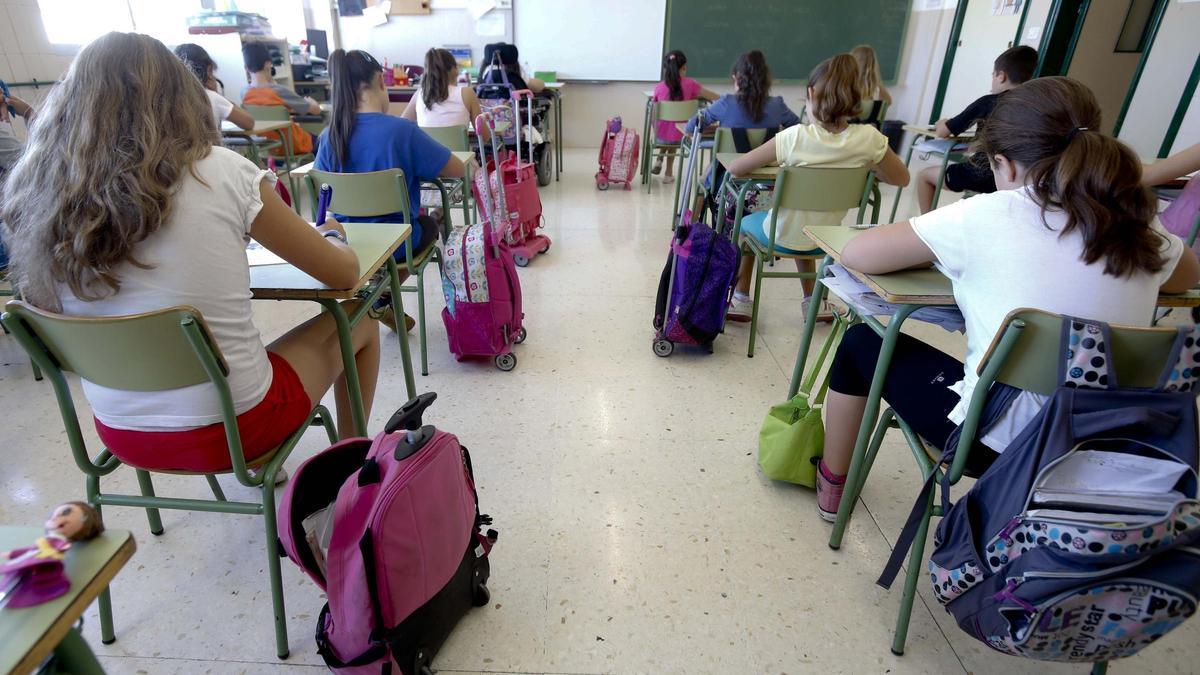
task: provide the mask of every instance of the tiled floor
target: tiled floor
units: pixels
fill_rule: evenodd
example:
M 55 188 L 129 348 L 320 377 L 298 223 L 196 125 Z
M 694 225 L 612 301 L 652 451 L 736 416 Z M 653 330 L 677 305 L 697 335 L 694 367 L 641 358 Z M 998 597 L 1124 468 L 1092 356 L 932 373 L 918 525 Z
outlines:
M 417 384 L 440 395 L 427 420 L 459 435 L 473 453 L 483 509 L 493 515 L 502 536 L 492 556 L 492 605 L 467 616 L 435 661 L 442 673 L 917 673 L 1086 672 L 1002 657 L 965 637 L 921 585 L 905 657 L 892 656 L 889 647 L 899 596 L 873 584 L 915 493 L 918 476 L 902 444 L 892 438 L 878 460 L 840 552 L 826 547 L 828 526 L 815 515 L 813 492 L 764 480 L 755 463 L 757 429 L 767 408 L 785 397 L 800 328 L 800 285 L 786 281 L 764 283 L 766 302 L 756 358 L 746 359 L 747 326 L 730 325 L 711 356 L 680 348 L 669 360 L 651 354 L 653 296 L 665 255 L 672 191 L 656 184 L 654 193 L 594 190 L 594 150 L 568 151 L 566 174 L 541 193 L 553 249 L 521 272 L 529 334 L 514 372 L 502 374 L 489 363 L 456 364 L 448 352 L 441 322 L 430 322 L 431 374 Z M 275 660 L 261 525 L 250 517 L 164 512 L 165 534 L 154 538 L 137 509 L 107 508 L 108 525 L 134 530 L 140 550 L 113 584 L 118 641 L 100 646 L 95 609 L 86 614 L 85 633 L 111 673 L 233 673 L 320 672 L 312 634 L 323 597 L 291 563 L 284 563 L 292 657 L 284 663 Z M 83 479 L 70 460 L 51 392 L 33 379 L 14 341 L 0 337 L 0 406 L 10 411 L 0 430 L 6 468 L 0 479 L 0 523 L 41 523 L 51 506 L 83 494 Z M 1200 622 L 1191 622 L 1133 660 L 1113 665 L 1112 673 L 1195 673 Z M 383 377 L 370 424 L 374 432 L 405 399 L 396 341 L 384 340 Z M 268 340 L 315 310 L 313 305 L 263 302 L 256 305 L 256 318 Z M 206 497 L 206 485 L 198 478 L 157 479 L 160 494 Z M 916 324 L 912 331 L 954 353 L 962 350 L 962 338 Z M 313 432 L 288 462 L 292 467 L 324 446 Z M 114 483 L 136 490 L 131 472 L 121 471 Z M 248 490 L 226 480 L 229 496 L 253 497 Z M 441 311 L 441 295 L 430 295 L 430 317 Z M 914 210 L 906 195 L 901 214 Z

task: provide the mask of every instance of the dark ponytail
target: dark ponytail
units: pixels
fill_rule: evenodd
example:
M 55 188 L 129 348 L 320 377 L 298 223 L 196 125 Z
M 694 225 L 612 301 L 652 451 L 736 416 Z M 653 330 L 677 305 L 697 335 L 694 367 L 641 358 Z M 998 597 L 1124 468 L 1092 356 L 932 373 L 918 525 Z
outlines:
M 458 63 L 448 50 L 437 48 L 432 48 L 425 54 L 424 71 L 421 81 L 421 88 L 422 100 L 427 110 L 432 110 L 433 106 L 448 99 L 449 89 L 454 83 L 449 80 L 451 75 Z
M 748 112 L 749 116 L 755 123 L 762 120 L 771 85 L 771 75 L 762 51 L 754 50 L 740 55 L 733 66 L 732 74 L 738 88 L 737 99 L 742 107 Z
M 678 50 L 673 50 L 664 57 L 663 66 L 663 80 L 670 92 L 670 100 L 675 101 L 683 100 L 682 80 L 681 69 L 688 63 L 685 54 Z
M 1085 244 L 1081 258 L 1088 265 L 1104 260 L 1104 273 L 1119 278 L 1136 274 L 1158 272 L 1165 266 L 1161 254 L 1162 238 L 1149 227 L 1156 215 L 1156 199 L 1141 182 L 1141 162 L 1127 146 L 1101 132 L 1101 110 L 1092 92 L 1085 85 L 1064 76 L 1034 79 L 1000 96 L 992 115 L 982 125 L 978 142 L 993 162 L 997 154 L 1026 168 L 1027 182 L 1042 210 L 1062 210 L 1068 219 L 1060 237 L 1078 230 Z
M 216 64 L 204 48 L 194 43 L 185 43 L 177 46 L 174 51 L 175 56 L 183 62 L 203 86 L 207 86 L 208 71 L 211 66 L 215 69 Z
M 347 51 L 338 49 L 331 53 L 327 63 L 331 82 L 331 109 L 327 140 L 331 145 L 336 163 L 334 169 L 339 172 L 347 164 L 350 139 L 353 132 L 357 113 L 359 94 L 363 88 L 371 85 L 378 74 L 382 72 L 382 67 L 370 54 L 360 50 Z

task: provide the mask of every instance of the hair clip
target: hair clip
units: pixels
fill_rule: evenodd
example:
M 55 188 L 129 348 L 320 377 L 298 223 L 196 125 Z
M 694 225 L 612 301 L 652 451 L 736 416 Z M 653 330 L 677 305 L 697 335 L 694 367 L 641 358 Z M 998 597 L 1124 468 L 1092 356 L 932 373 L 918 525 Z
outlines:
M 1074 139 L 1078 133 L 1090 130 L 1088 127 L 1081 127 L 1083 126 L 1074 128 L 1069 132 L 1068 137 L 1068 142 Z

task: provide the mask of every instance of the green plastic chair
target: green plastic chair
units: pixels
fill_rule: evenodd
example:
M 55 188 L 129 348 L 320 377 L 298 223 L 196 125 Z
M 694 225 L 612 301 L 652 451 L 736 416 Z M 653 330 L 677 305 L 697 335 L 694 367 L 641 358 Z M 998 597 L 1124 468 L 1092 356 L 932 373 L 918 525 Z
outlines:
M 534 71 L 533 77 L 540 80 L 545 83 L 553 83 L 557 82 L 557 71 Z
M 1016 309 L 1008 315 L 979 366 L 980 377 L 973 391 L 953 462 L 948 469 L 950 484 L 958 484 L 964 473 L 969 453 L 977 441 L 979 428 L 989 389 L 996 381 L 1027 391 L 1049 396 L 1058 387 L 1062 328 L 1062 316 L 1036 309 Z M 1175 328 L 1153 328 L 1112 326 L 1108 343 L 1119 381 L 1126 387 L 1154 388 L 1167 361 L 1176 358 L 1174 345 L 1177 334 Z M 861 468 L 856 475 L 848 476 L 843 497 L 855 505 L 884 437 L 890 428 L 900 428 L 925 479 L 935 472 L 939 482 L 946 471 L 937 465 L 941 453 L 928 445 L 889 407 L 884 412 L 869 445 Z M 918 580 L 926 576 L 922 565 L 926 540 L 931 518 L 944 516 L 941 506 L 931 493 L 918 531 L 910 550 L 903 593 L 892 648 L 893 654 L 903 654 Z M 1105 673 L 1106 663 L 1096 663 L 1092 673 Z
M 969 150 L 969 142 L 962 141 L 953 145 L 948 152 L 932 151 L 924 153 L 941 157 L 938 177 L 930 210 L 936 209 L 938 205 L 948 167 L 951 162 L 961 162 L 966 161 Z M 905 159 L 905 166 L 909 167 L 915 147 L 928 137 L 920 136 L 914 136 L 907 151 Z M 894 222 L 902 192 L 904 188 L 897 186 L 892 208 L 889 217 L 889 222 Z
M 452 151 L 463 152 L 471 152 L 468 130 L 465 125 L 443 127 L 420 127 L 423 131 L 439 143 Z M 471 183 L 470 166 L 468 164 L 468 172 L 464 178 L 444 178 L 440 179 L 453 200 L 457 191 L 461 191 L 461 198 L 463 219 L 464 225 L 472 222 L 473 201 L 469 187 Z M 446 227 L 447 231 L 452 228 Z
M 644 142 L 643 181 L 647 187 L 647 194 L 651 191 L 652 184 L 649 169 L 655 159 L 667 156 L 680 148 L 680 143 L 659 142 L 655 136 L 658 122 L 663 121 L 675 123 L 685 123 L 695 115 L 699 109 L 699 99 L 688 101 L 658 101 L 653 104 L 650 116 L 647 134 Z
M 399 214 L 397 220 L 405 223 L 409 222 L 410 202 L 404 171 L 398 169 L 352 174 L 321 171 L 313 169 L 307 176 L 310 194 L 319 195 L 318 186 L 329 185 L 333 189 L 329 212 L 349 217 L 375 217 Z M 416 285 L 401 285 L 401 291 L 416 293 L 418 300 L 418 324 L 422 374 L 428 376 L 427 336 L 423 271 L 430 261 L 441 263 L 439 248 L 434 244 L 423 251 L 414 253 L 412 239 L 405 248 L 405 267 L 416 280 Z M 444 212 L 449 213 L 448 197 L 443 189 Z M 395 317 L 398 330 L 402 329 L 403 317 Z M 318 199 L 313 198 L 314 219 Z
M 291 173 L 295 168 L 313 161 L 314 157 L 313 153 L 297 154 L 291 143 L 291 134 L 281 132 L 280 137 L 286 145 L 286 151 L 291 159 L 276 157 L 276 160 L 282 164 L 281 172 L 287 175 L 293 196 L 297 195 L 297 186 Z M 256 121 L 270 122 L 287 121 L 292 121 L 292 117 L 288 108 L 281 105 L 263 106 L 248 105 L 244 107 Z
M 331 443 L 338 439 L 327 409 L 317 404 L 304 423 L 275 450 L 247 464 L 244 457 L 232 398 L 227 381 L 228 368 L 200 313 L 192 307 L 178 306 L 136 315 L 100 318 L 74 318 L 46 312 L 19 301 L 10 301 L 0 320 L 51 381 L 75 464 L 86 476 L 86 500 L 98 510 L 107 505 L 145 508 L 152 534 L 163 533 L 159 509 L 218 512 L 262 516 L 265 527 L 265 545 L 275 625 L 277 655 L 282 659 L 289 654 L 276 520 L 275 477 L 309 426 L 323 425 Z M 123 462 L 106 449 L 90 458 L 65 373 L 70 371 L 97 385 L 132 392 L 163 391 L 211 382 L 218 399 L 230 456 L 230 467 L 224 471 L 191 475 L 204 475 L 215 498 L 211 500 L 156 497 L 149 470 L 134 465 L 141 495 L 118 494 L 101 491 L 100 479 L 116 470 Z M 232 473 L 241 485 L 261 488 L 261 502 L 228 502 L 215 476 L 219 473 Z M 115 641 L 110 591 L 106 589 L 100 596 L 101 636 L 105 645 Z
M 738 193 L 735 217 L 735 241 L 739 241 L 742 253 L 755 256 L 755 279 L 747 356 L 753 358 L 760 304 L 761 285 L 763 278 L 786 278 L 817 279 L 817 272 L 794 272 L 764 271 L 764 264 L 773 268 L 776 260 L 781 258 L 818 260 L 824 257 L 824 252 L 817 248 L 801 252 L 780 249 L 776 247 L 777 218 L 781 209 L 842 212 L 858 208 L 856 223 L 863 224 L 868 206 L 873 206 L 872 221 L 878 218 L 878 200 L 872 200 L 874 189 L 874 175 L 870 168 L 780 167 L 772 195 L 771 215 L 768 221 L 768 241 L 765 245 L 753 236 L 741 236 L 744 202 L 743 193 Z M 724 199 L 731 190 L 723 189 L 720 213 L 725 213 Z M 731 178 L 727 173 L 726 184 Z

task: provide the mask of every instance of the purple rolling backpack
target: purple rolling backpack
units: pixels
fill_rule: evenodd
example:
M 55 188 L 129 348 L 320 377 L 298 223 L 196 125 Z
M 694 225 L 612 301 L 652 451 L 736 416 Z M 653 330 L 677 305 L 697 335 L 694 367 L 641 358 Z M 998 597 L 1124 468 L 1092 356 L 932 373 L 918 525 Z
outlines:
M 1107 324 L 1064 318 L 1060 384 L 1040 412 L 958 502 L 950 506 L 947 483 L 941 492 L 945 516 L 938 526 L 928 567 L 935 595 L 966 633 L 1001 652 L 1039 660 L 1093 663 L 1131 656 L 1182 623 L 1195 612 L 1200 589 L 1200 503 L 1197 499 L 1197 381 L 1200 376 L 1200 333 L 1195 326 L 1180 327 L 1175 344 L 1178 356 L 1153 389 L 1120 388 L 1108 356 L 1109 330 Z M 879 582 L 886 586 L 894 579 L 916 526 L 911 517 Z M 934 486 L 931 478 L 918 501 L 918 519 Z M 941 459 L 946 463 L 953 455 L 953 447 Z

